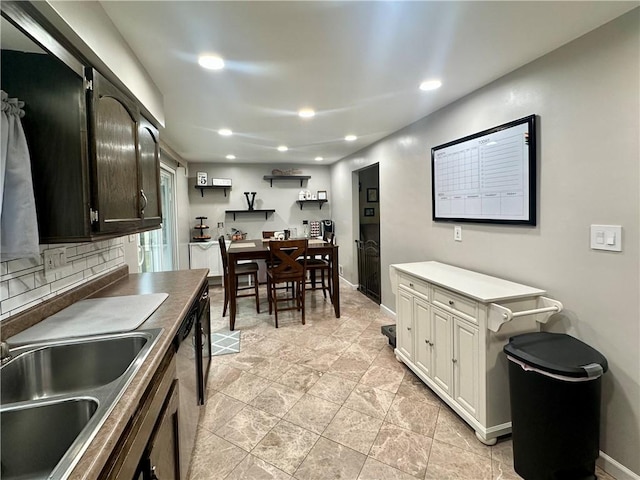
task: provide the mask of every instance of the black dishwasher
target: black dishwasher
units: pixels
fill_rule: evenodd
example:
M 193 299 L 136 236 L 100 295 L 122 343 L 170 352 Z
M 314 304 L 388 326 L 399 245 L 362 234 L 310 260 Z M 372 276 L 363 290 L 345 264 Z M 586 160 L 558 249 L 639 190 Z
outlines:
M 199 405 L 204 405 L 206 393 L 206 382 L 209 371 L 211 359 L 210 332 L 210 306 L 207 282 L 206 281 L 177 332 L 174 341 L 176 349 L 176 369 L 179 386 L 179 415 L 181 476 L 186 475 L 194 443 L 200 411 Z

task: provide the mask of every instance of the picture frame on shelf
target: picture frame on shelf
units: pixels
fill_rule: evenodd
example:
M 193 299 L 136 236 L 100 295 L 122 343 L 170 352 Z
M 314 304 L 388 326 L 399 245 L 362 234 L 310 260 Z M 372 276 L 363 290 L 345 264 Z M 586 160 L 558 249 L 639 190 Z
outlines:
M 367 188 L 367 202 L 370 203 L 378 203 L 378 188 Z
M 318 191 L 317 194 L 317 199 L 320 200 L 328 200 L 327 193 L 327 191 Z
M 208 176 L 206 172 L 197 172 L 196 181 L 196 185 L 199 186 L 206 186 L 208 183 Z
M 367 217 L 371 217 L 375 216 L 375 208 L 371 207 L 368 207 L 364 208 L 364 216 Z

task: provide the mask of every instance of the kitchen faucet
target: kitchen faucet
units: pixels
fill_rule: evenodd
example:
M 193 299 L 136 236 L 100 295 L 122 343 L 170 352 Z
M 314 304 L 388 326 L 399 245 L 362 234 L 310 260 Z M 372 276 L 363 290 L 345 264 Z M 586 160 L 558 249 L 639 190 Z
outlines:
M 10 348 L 7 342 L 2 341 L 1 343 L 0 341 L 0 364 L 3 365 L 9 361 L 12 357 L 10 352 Z

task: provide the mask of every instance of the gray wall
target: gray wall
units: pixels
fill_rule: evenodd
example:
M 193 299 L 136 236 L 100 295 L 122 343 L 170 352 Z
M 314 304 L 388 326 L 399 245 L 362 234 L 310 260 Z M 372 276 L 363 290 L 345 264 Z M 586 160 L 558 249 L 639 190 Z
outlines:
M 639 131 L 640 105 L 640 8 L 545 56 L 332 166 L 332 191 L 342 207 L 334 213 L 343 246 L 357 238 L 352 206 L 357 205 L 357 187 L 353 183 L 354 172 L 372 163 L 380 163 L 380 202 L 383 285 L 383 306 L 396 311 L 387 271 L 390 264 L 433 259 L 548 290 L 549 296 L 563 302 L 565 310 L 545 327 L 554 331 L 567 331 L 598 349 L 608 358 L 610 369 L 603 381 L 601 451 L 635 472 L 640 474 L 640 308 L 638 298 L 640 287 L 639 227 L 640 213 Z M 453 225 L 431 221 L 430 152 L 431 147 L 534 113 L 539 116 L 538 165 L 538 227 L 516 227 L 463 224 L 463 242 L 453 242 Z M 623 253 L 595 251 L 589 248 L 589 224 L 615 224 L 623 226 Z M 340 251 L 346 278 L 353 283 L 357 281 L 353 249 L 345 248 Z
M 281 166 L 209 164 L 189 163 L 189 183 L 188 190 L 191 228 L 195 225 L 197 216 L 206 216 L 210 234 L 215 238 L 217 222 L 224 222 L 226 231 L 230 233 L 232 227 L 247 233 L 249 238 L 260 238 L 263 230 L 280 230 L 294 226 L 302 234 L 302 220 L 314 220 L 331 219 L 332 207 L 336 203 L 332 197 L 329 166 L 301 166 L 291 165 Z M 206 190 L 203 197 L 198 189 L 194 189 L 196 172 L 207 172 L 210 185 L 212 178 L 232 178 L 232 188 L 225 197 L 221 190 Z M 262 177 L 271 174 L 273 168 L 284 170 L 298 168 L 305 175 L 311 176 L 310 180 L 305 180 L 301 189 L 299 180 L 273 180 L 273 187 Z M 328 192 L 328 202 L 320 209 L 317 204 L 305 204 L 302 211 L 296 202 L 300 190 L 309 190 L 315 195 L 320 189 Z M 264 214 L 238 214 L 235 221 L 231 215 L 225 215 L 225 210 L 247 210 L 248 206 L 244 195 L 245 191 L 256 192 L 254 209 L 275 209 L 276 211 L 265 218 Z

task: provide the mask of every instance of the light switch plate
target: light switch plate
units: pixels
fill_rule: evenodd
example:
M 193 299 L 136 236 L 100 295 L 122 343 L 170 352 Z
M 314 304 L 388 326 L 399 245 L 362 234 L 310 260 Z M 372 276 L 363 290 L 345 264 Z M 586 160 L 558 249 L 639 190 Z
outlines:
M 622 226 L 612 225 L 591 225 L 590 238 L 591 249 L 600 250 L 611 251 L 622 252 Z

